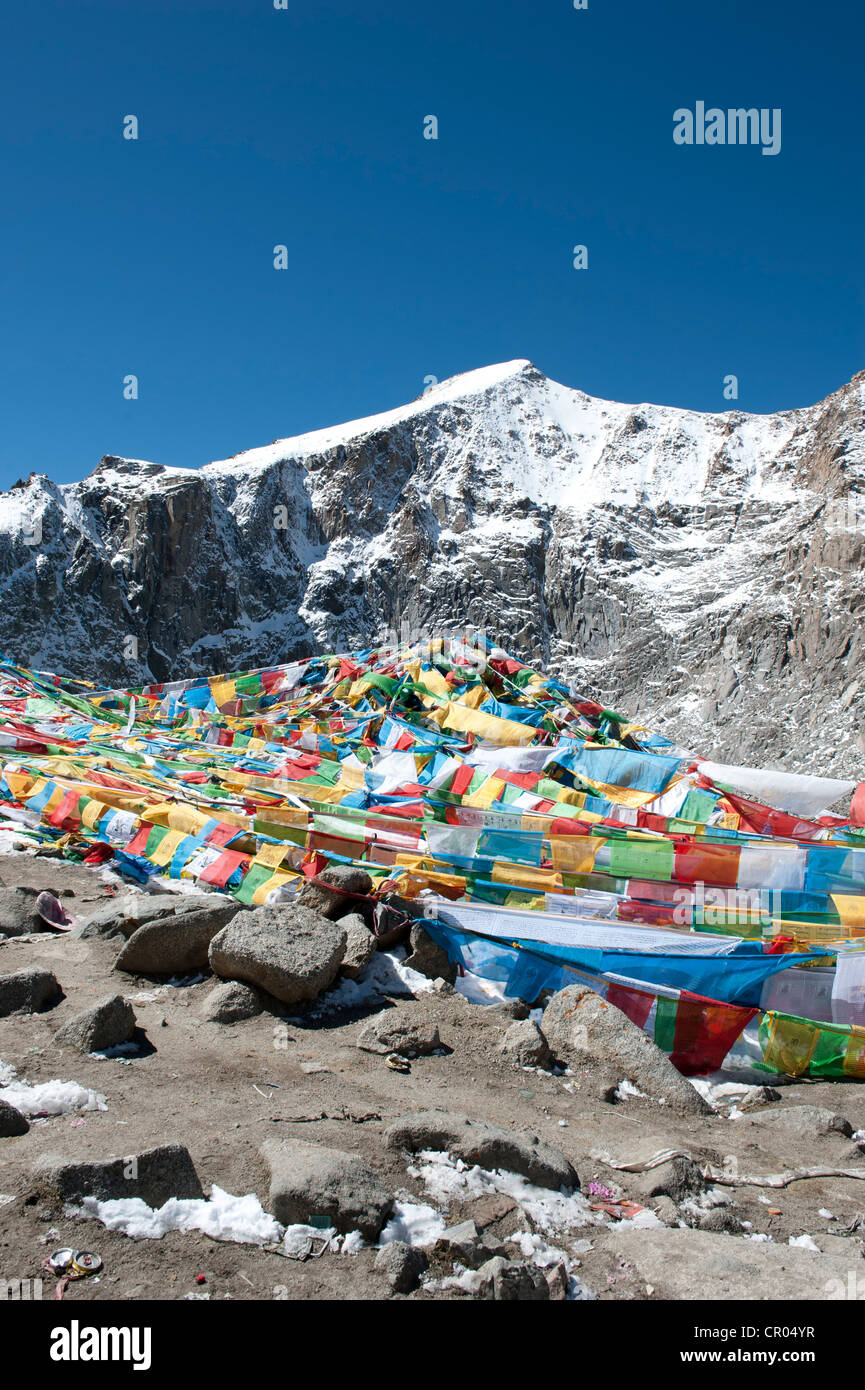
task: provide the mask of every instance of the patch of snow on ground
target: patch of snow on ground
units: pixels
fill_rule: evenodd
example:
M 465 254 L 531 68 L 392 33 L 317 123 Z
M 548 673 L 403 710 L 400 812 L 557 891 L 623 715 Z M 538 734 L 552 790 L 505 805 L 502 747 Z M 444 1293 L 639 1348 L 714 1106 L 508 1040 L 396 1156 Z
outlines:
M 630 1097 L 639 1098 L 645 1098 L 646 1094 L 642 1091 L 625 1077 L 619 1084 L 614 1094 L 618 1100 L 623 1101 Z
M 383 996 L 422 994 L 433 990 L 433 980 L 403 964 L 406 954 L 404 947 L 392 952 L 377 952 L 371 963 L 364 969 L 357 980 L 346 979 L 321 997 L 319 1007 L 311 1011 L 312 1016 L 336 1008 L 356 1007 Z
M 169 1199 L 161 1208 L 154 1210 L 138 1197 L 100 1201 L 93 1197 L 85 1197 L 81 1205 L 68 1208 L 70 1214 L 100 1221 L 107 1229 L 120 1231 L 134 1239 L 161 1239 L 170 1231 L 201 1231 L 216 1240 L 253 1244 L 271 1243 L 281 1239 L 284 1229 L 270 1214 L 264 1211 L 254 1193 L 241 1197 L 233 1196 L 214 1184 L 210 1199 Z
M 468 971 L 457 979 L 453 988 L 468 1001 L 474 1004 L 487 1005 L 494 1005 L 505 1001 L 507 997 L 499 984 L 493 981 L 488 981 Z
M 735 1205 L 734 1200 L 728 1192 L 718 1187 L 712 1187 L 695 1197 L 689 1197 L 680 1204 L 680 1211 L 685 1212 L 695 1217 L 699 1217 L 707 1211 L 717 1206 L 724 1206 Z
M 420 1163 L 408 1168 L 409 1176 L 420 1178 L 432 1200 L 447 1207 L 453 1199 L 482 1196 L 493 1192 L 506 1194 L 515 1200 L 537 1228 L 549 1233 L 561 1233 L 590 1224 L 604 1224 L 604 1214 L 592 1211 L 588 1200 L 578 1191 L 568 1195 L 535 1186 L 522 1176 L 501 1170 L 492 1171 L 469 1165 L 441 1151 L 423 1150 L 419 1154 Z
M 691 1077 L 687 1078 L 697 1091 L 717 1113 L 725 1114 L 732 1119 L 742 1118 L 741 1106 L 749 1101 L 765 1088 L 767 1083 L 752 1084 L 744 1081 L 721 1079 L 724 1073 L 716 1073 L 714 1077 L 702 1078 Z
M 394 1213 L 382 1232 L 380 1238 L 380 1245 L 385 1245 L 394 1241 L 401 1241 L 408 1245 L 421 1247 L 433 1245 L 447 1226 L 441 1214 L 430 1205 L 408 1201 L 397 1200 L 394 1205 Z
M 651 1228 L 656 1229 L 665 1227 L 665 1223 L 659 1218 L 655 1212 L 648 1208 L 645 1208 L 631 1217 L 625 1218 L 617 1222 L 617 1229 L 642 1229 Z
M 16 1079 L 16 1068 L 0 1062 L 0 1100 L 4 1100 L 27 1118 L 42 1116 L 55 1116 L 84 1111 L 108 1110 L 108 1104 L 105 1096 L 92 1089 L 88 1089 L 72 1081 L 53 1080 L 31 1086 L 24 1081 Z

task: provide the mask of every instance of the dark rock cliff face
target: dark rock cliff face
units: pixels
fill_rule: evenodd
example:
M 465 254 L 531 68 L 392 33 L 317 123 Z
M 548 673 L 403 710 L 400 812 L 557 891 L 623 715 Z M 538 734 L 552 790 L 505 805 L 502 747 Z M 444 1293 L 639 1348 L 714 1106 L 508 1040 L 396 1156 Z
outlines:
M 38 475 L 0 496 L 0 651 L 16 662 L 118 684 L 281 662 L 312 652 L 369 645 L 394 630 L 401 638 L 476 627 L 523 657 L 551 665 L 609 703 L 707 753 L 804 769 L 865 773 L 860 717 L 865 689 L 861 617 L 865 602 L 865 373 L 815 407 L 760 417 L 733 412 L 717 415 L 599 401 L 550 381 L 524 361 L 458 376 L 388 415 L 277 443 L 192 472 L 107 456 L 84 482 L 60 488 Z

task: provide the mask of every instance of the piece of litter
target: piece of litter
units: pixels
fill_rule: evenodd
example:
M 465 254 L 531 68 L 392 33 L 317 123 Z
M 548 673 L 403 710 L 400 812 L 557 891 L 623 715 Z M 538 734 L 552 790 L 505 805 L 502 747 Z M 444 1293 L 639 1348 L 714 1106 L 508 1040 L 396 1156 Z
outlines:
M 810 1250 L 817 1253 L 821 1253 L 818 1246 L 809 1235 L 804 1234 L 798 1237 L 790 1237 L 788 1242 L 789 1246 Z

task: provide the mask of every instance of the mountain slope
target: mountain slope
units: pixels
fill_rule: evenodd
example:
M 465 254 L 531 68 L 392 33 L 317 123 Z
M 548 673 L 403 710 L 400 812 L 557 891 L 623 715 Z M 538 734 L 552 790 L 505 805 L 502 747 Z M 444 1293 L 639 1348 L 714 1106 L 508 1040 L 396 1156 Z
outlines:
M 590 692 L 708 752 L 823 770 L 865 771 L 859 736 L 865 519 L 865 373 L 815 407 L 771 415 L 717 414 L 604 402 L 552 382 L 528 362 L 516 361 L 455 377 L 395 411 L 276 443 L 194 471 L 108 457 L 82 482 L 61 487 L 38 475 L 0 496 L 0 650 L 19 663 L 124 683 L 277 662 L 318 649 L 349 649 L 380 640 L 389 629 L 416 635 L 471 623 L 522 656 L 556 666 Z

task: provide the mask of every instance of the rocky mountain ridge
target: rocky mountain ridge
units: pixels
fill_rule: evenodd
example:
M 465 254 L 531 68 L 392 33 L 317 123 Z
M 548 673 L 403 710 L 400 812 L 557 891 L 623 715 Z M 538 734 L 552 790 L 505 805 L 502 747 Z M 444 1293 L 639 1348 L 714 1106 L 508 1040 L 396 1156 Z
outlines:
M 799 769 L 865 776 L 865 742 L 860 742 L 863 640 L 857 620 L 865 603 L 865 372 L 815 406 L 763 416 L 604 402 L 551 381 L 525 360 L 452 377 L 399 410 L 272 444 L 193 471 L 107 456 L 83 482 L 60 486 L 37 474 L 0 496 L 0 651 L 18 663 L 117 684 L 260 666 L 323 650 L 345 650 L 379 641 L 390 631 L 411 636 L 475 627 L 524 658 L 555 668 L 610 704 L 708 754 Z

